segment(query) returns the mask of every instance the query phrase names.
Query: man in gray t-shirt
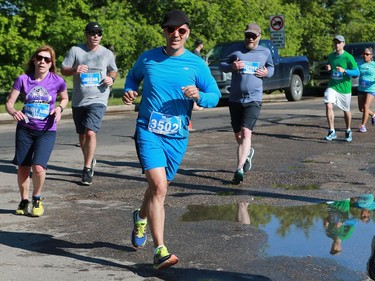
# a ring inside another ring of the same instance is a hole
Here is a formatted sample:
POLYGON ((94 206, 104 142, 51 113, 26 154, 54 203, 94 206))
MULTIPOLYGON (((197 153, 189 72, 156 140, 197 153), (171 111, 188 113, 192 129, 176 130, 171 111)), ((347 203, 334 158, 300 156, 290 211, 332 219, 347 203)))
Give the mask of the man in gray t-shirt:
POLYGON ((261 111, 263 91, 263 78, 273 76, 274 72, 274 63, 269 49, 258 44, 261 37, 261 28, 255 23, 251 23, 246 26, 244 33, 245 37, 244 44, 227 56, 219 65, 220 69, 224 72, 232 72, 232 77, 229 100, 229 107, 232 127, 238 147, 237 148, 237 167, 232 181, 236 184, 241 183, 244 179, 244 173, 250 170, 252 165, 251 161, 255 151, 252 147, 252 132, 261 111))
POLYGON ((67 76, 73 76, 73 88, 72 103, 73 119, 76 127, 76 131, 79 135, 79 139, 84 159, 84 166, 82 174, 82 184, 87 185, 92 185, 93 169, 95 165, 96 161, 94 157, 96 149, 96 135, 101 127, 101 123, 105 113, 110 92, 110 88, 113 84, 117 75, 117 68, 113 52, 100 45, 102 37, 102 27, 96 22, 89 22, 86 26, 85 31, 86 43, 72 47, 68 52, 62 64, 61 73, 67 76))

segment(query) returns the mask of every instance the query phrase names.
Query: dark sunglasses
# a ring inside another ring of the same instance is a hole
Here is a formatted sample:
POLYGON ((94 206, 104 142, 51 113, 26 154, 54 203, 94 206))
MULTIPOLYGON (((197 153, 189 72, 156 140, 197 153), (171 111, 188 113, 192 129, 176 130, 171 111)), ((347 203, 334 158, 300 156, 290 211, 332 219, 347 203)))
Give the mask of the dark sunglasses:
POLYGON ((251 39, 255 40, 260 34, 249 33, 245 33, 245 38, 247 39, 251 39))
POLYGON ((97 36, 102 37, 102 32, 100 31, 88 31, 87 34, 90 34, 88 35, 92 36, 99 35, 97 36))
POLYGON ((365 56, 371 56, 373 54, 367 53, 362 54, 365 56))
POLYGON ((175 33, 176 29, 180 35, 183 35, 187 33, 188 29, 179 27, 175 27, 169 26, 171 27, 167 27, 164 29, 167 33, 171 34, 175 33))
POLYGON ((38 55, 35 57, 37 61, 42 61, 44 58, 44 60, 47 64, 51 62, 53 60, 49 57, 45 57, 40 55, 38 55))

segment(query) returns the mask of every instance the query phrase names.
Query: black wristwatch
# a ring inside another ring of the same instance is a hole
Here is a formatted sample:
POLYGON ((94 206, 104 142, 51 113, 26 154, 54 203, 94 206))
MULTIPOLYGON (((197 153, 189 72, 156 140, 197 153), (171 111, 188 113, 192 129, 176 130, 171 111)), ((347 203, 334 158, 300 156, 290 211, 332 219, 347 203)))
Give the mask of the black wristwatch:
POLYGON ((61 111, 61 113, 62 113, 64 109, 61 105, 57 106, 60 107, 61 111))

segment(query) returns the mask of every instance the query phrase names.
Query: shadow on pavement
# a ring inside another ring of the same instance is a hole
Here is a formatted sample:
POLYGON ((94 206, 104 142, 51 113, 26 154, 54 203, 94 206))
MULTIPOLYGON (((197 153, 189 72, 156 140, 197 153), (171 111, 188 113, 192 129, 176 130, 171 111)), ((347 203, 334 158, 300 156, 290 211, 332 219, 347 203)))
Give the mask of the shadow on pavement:
POLYGON ((115 244, 106 242, 101 242, 97 241, 92 243, 74 243, 55 238, 51 235, 46 234, 13 232, 0 231, 0 243, 7 246, 33 252, 50 255, 62 256, 85 262, 86 262, 128 270, 143 277, 157 277, 163 280, 170 280, 191 281, 196 280, 239 281, 243 280, 266 281, 272 281, 268 278, 260 275, 255 275, 231 272, 208 270, 204 270, 184 268, 170 268, 163 271, 155 271, 150 264, 138 264, 133 266, 129 266, 97 257, 92 257, 78 254, 67 251, 66 249, 84 249, 107 248, 111 250, 129 253, 137 251, 130 247, 115 244))

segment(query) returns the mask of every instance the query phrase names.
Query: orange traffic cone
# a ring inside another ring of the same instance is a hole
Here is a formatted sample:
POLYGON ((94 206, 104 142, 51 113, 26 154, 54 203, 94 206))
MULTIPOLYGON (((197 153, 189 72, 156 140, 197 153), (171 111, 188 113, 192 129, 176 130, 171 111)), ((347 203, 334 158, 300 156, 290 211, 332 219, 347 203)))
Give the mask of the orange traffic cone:
POLYGON ((188 126, 188 130, 191 131, 193 130, 192 123, 192 122, 190 119, 188 126))

